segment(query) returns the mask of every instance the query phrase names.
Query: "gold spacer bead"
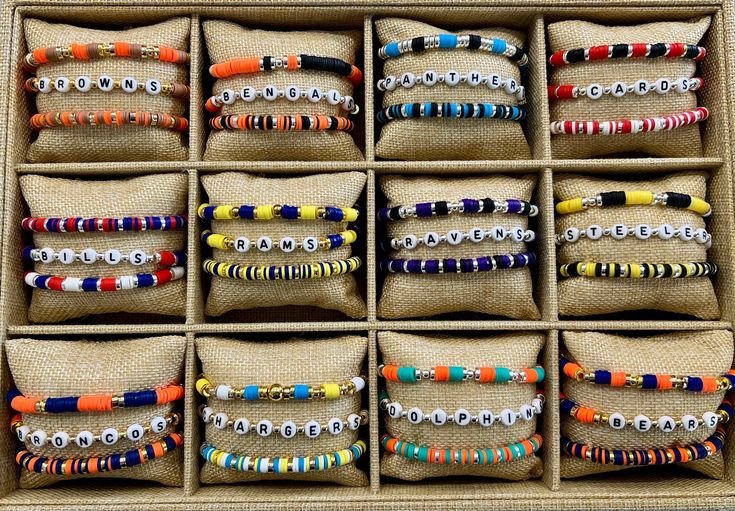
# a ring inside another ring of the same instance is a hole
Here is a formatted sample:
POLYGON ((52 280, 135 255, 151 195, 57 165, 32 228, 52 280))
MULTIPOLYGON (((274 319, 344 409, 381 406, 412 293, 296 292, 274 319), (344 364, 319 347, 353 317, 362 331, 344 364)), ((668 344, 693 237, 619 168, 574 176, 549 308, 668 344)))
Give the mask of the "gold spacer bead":
POLYGON ((268 389, 268 398, 272 401, 281 401, 283 398, 283 389, 282 385, 278 384, 272 384, 268 389))

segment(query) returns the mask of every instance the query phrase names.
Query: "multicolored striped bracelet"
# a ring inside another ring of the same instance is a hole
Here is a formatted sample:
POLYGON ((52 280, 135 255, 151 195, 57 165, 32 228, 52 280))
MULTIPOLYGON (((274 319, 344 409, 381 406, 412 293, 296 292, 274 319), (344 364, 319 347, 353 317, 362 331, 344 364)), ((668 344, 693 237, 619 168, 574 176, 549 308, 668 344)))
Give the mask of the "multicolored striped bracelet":
POLYGON ((441 408, 437 408, 430 413, 426 413, 419 408, 415 407, 405 410, 401 404, 390 399, 386 391, 381 391, 379 395, 379 407, 386 412, 389 417, 395 420, 404 419, 414 425, 431 422, 434 426, 442 426, 446 424, 455 424, 463 427, 472 424, 477 424, 483 427, 492 427, 497 421, 507 427, 512 426, 519 418, 528 422, 542 413, 544 401, 544 393, 537 393, 531 404, 522 404, 518 411, 508 408, 496 413, 486 409, 473 414, 461 407, 452 413, 448 413, 441 408))
POLYGON ((439 103, 428 102, 424 103, 404 103, 392 105, 384 108, 377 112, 376 119, 379 123, 385 124, 392 121, 413 118, 448 118, 457 119, 484 118, 505 119, 515 121, 522 121, 526 116, 526 108, 522 105, 507 105, 487 103, 439 103))
POLYGON ((115 218, 109 217, 25 217, 21 222, 21 227, 23 231, 64 233, 73 232, 83 232, 164 231, 181 229, 187 225, 187 217, 183 215, 170 215, 166 216, 139 216, 115 218))
POLYGON ((24 449, 18 451, 15 458, 18 465, 31 472, 42 474, 59 475, 94 474, 113 471, 142 464, 148 461, 158 459, 183 444, 183 436, 178 433, 171 433, 160 440, 144 446, 121 453, 117 453, 101 457, 79 458, 50 458, 37 456, 24 449))
POLYGON ((323 237, 310 236, 298 241, 288 235, 278 240, 273 240, 267 236, 261 236, 256 241, 242 236, 234 238, 204 230, 201 235, 201 240, 210 247, 222 250, 234 250, 241 253, 245 253, 252 249, 256 249, 262 252, 268 252, 275 247, 286 253, 302 248, 305 252, 312 253, 318 250, 330 250, 354 243, 357 238, 357 232, 351 229, 335 234, 329 234, 323 237))
POLYGON ((129 262, 133 265, 142 265, 148 263, 154 263, 164 267, 179 266, 185 265, 187 261, 187 253, 180 251, 159 251, 153 254, 147 254, 142 250, 134 250, 126 255, 115 249, 110 249, 101 254, 92 248, 87 248, 78 252, 72 249, 67 248, 57 251, 48 247, 39 249, 32 246, 25 246, 22 252, 24 260, 42 263, 60 262, 67 265, 77 262, 92 264, 103 261, 110 265, 116 265, 122 262, 129 262))
POLYGON ((621 430, 627 427, 634 427, 637 431, 646 432, 655 429, 665 433, 675 432, 678 427, 689 432, 696 431, 698 427, 703 426, 712 429, 716 428, 718 424, 728 422, 733 415, 733 405, 726 397, 715 412, 707 411, 699 418, 689 414, 677 419, 665 415, 653 420, 644 414, 638 414, 632 419, 628 419, 620 412, 607 413, 596 409, 579 405, 561 393, 560 409, 562 413, 570 416, 576 420, 586 424, 607 425, 614 430, 621 430))
POLYGON ((187 52, 166 46, 152 45, 144 45, 118 41, 111 43, 89 43, 85 44, 75 43, 65 46, 55 46, 38 48, 27 54, 23 59, 24 65, 32 70, 43 64, 59 62, 66 60, 99 60, 107 58, 127 58, 137 60, 154 60, 181 65, 189 64, 190 57, 187 52))
POLYGON ((505 78, 493 73, 485 75, 479 71, 471 71, 464 73, 451 70, 443 74, 437 72, 433 70, 428 70, 418 75, 406 70, 400 77, 391 75, 379 80, 376 84, 377 89, 381 91, 392 91, 399 87, 410 89, 417 85, 432 87, 438 83, 442 83, 452 87, 457 86, 461 83, 474 87, 484 85, 493 90, 501 89, 506 93, 516 98, 520 104, 525 103, 525 89, 523 85, 519 84, 515 78, 505 78))
POLYGON ((404 383, 414 383, 426 380, 438 382, 462 382, 473 381, 479 383, 531 383, 542 382, 545 377, 545 371, 543 367, 525 368, 519 371, 515 371, 504 367, 490 367, 466 368, 459 366, 437 366, 424 370, 411 366, 400 366, 381 363, 378 367, 378 376, 382 377, 389 381, 404 383))
POLYGON ((676 192, 633 191, 619 191, 603 192, 593 196, 575 198, 558 202, 555 207, 557 213, 562 215, 580 212, 591 207, 626 206, 653 205, 665 206, 688 210, 705 217, 711 216, 712 210, 711 205, 699 197, 676 192))
POLYGON ((268 101, 274 101, 278 99, 285 99, 292 102, 304 100, 314 103, 325 100, 331 105, 335 106, 339 105, 341 109, 350 114, 357 114, 360 110, 354 99, 348 95, 343 95, 333 88, 324 93, 317 87, 311 87, 307 89, 302 89, 295 85, 290 85, 281 90, 277 86, 268 85, 259 90, 249 86, 243 87, 239 92, 231 89, 225 89, 218 95, 210 97, 205 104, 205 108, 212 113, 219 111, 225 105, 230 105, 239 100, 249 103, 259 99, 264 99, 268 101))
POLYGON ((724 443, 726 432, 724 426, 718 426, 715 432, 704 441, 699 443, 669 448, 637 449, 632 450, 610 449, 574 442, 562 435, 561 440, 561 449, 568 456, 599 464, 609 464, 627 466, 665 465, 675 463, 684 463, 704 459, 715 454, 720 451, 724 443))
POLYGON ((284 57, 265 56, 261 57, 251 57, 231 60, 211 65, 209 69, 210 74, 216 78, 225 78, 242 74, 252 74, 279 69, 294 71, 299 69, 329 72, 345 77, 354 85, 360 85, 363 75, 359 68, 338 58, 314 56, 303 54, 290 54, 284 57))
POLYGON ((630 85, 618 80, 607 87, 597 83, 582 87, 567 84, 547 86, 549 99, 576 99, 580 97, 587 97, 594 100, 598 99, 605 95, 610 95, 618 98, 630 93, 638 95, 644 95, 654 91, 660 94, 666 94, 672 91, 680 93, 693 92, 701 89, 704 85, 703 79, 698 77, 681 77, 675 80, 660 78, 654 82, 642 79, 630 85))
POLYGON ((30 125, 35 130, 59 127, 96 126, 116 126, 131 125, 143 127, 156 127, 178 131, 186 131, 188 127, 188 120, 182 116, 144 111, 121 111, 99 110, 98 111, 52 112, 34 114, 30 119, 30 125))
POLYGON ((379 48, 378 55, 381 59, 396 58, 403 54, 410 52, 420 53, 426 50, 441 49, 460 49, 479 50, 506 57, 517 64, 521 71, 525 71, 528 65, 528 56, 522 49, 504 40, 495 38, 489 38, 478 35, 465 34, 459 35, 442 33, 437 35, 416 37, 389 43, 379 48))
POLYGON ((220 262, 210 259, 203 260, 202 267, 205 272, 212 275, 230 279, 254 281, 297 280, 326 278, 339 276, 354 272, 361 266, 361 259, 357 257, 349 257, 351 258, 303 264, 262 266, 258 265, 246 265, 220 262))
POLYGON ((201 457, 208 462, 226 469, 235 470, 242 472, 269 473, 280 474, 289 473, 301 473, 313 471, 323 471, 353 463, 365 453, 366 445, 362 440, 358 440, 348 448, 325 454, 310 456, 287 456, 268 458, 269 457, 246 456, 234 454, 219 450, 209 444, 203 443, 200 449, 201 457))
POLYGON ((391 207, 385 207, 380 209, 377 216, 380 221, 396 221, 408 218, 426 218, 436 216, 445 216, 453 214, 467 214, 482 213, 491 214, 495 213, 506 214, 517 214, 533 217, 538 214, 538 207, 527 201, 518 199, 495 200, 490 198, 478 199, 463 198, 455 202, 441 201, 419 203, 409 206, 400 205, 391 207))
POLYGON ((139 273, 135 275, 130 275, 114 277, 65 277, 28 271, 24 275, 24 282, 31 287, 43 290, 50 290, 62 292, 112 292, 159 286, 178 280, 184 277, 186 269, 180 266, 175 266, 169 268, 161 269, 151 273, 139 273))
POLYGON ((210 220, 226 220, 239 219, 264 221, 276 219, 291 220, 323 220, 337 222, 355 222, 359 215, 359 210, 355 208, 328 206, 317 206, 305 205, 299 206, 285 205, 242 205, 238 206, 228 205, 213 205, 204 202, 196 210, 200 218, 210 220))
POLYGON ((350 119, 343 117, 311 114, 307 115, 288 115, 284 114, 272 115, 259 115, 242 114, 238 115, 222 115, 214 117, 209 121, 209 126, 215 130, 233 130, 294 131, 352 131, 354 124, 350 119))
POLYGON ((52 397, 41 399, 23 396, 17 388, 11 388, 7 395, 7 402, 12 409, 18 412, 30 414, 49 413, 84 412, 106 412, 118 408, 129 408, 153 405, 158 406, 184 398, 184 387, 178 384, 172 384, 151 389, 115 394, 88 395, 56 398, 52 397))
POLYGON ((446 465, 489 465, 506 462, 510 462, 530 456, 541 448, 543 441, 540 434, 535 434, 531 437, 522 441, 495 448, 446 449, 423 446, 400 440, 385 433, 381 438, 381 444, 386 451, 392 454, 400 455, 406 459, 427 463, 446 465))
POLYGON ((692 241, 710 248, 712 240, 711 234, 703 228, 695 229, 688 225, 683 225, 678 229, 669 224, 663 224, 659 226, 655 226, 644 224, 639 224, 634 227, 629 227, 624 224, 616 224, 608 228, 594 224, 582 229, 575 227, 570 227, 555 235, 557 246, 566 243, 574 243, 581 239, 599 240, 603 237, 609 237, 616 240, 620 240, 634 236, 640 240, 646 240, 654 236, 664 240, 675 238, 685 241, 692 241))
POLYGON ((569 50, 560 50, 553 53, 549 59, 549 64, 554 67, 560 67, 565 65, 588 61, 593 61, 626 58, 655 58, 659 57, 691 59, 697 62, 702 60, 706 55, 706 49, 700 46, 682 43, 635 43, 633 44, 620 44, 593 46, 588 48, 581 48, 569 50))
POLYGON ((660 374, 633 374, 622 371, 612 371, 604 370, 586 371, 579 365, 564 357, 560 357, 560 369, 562 373, 574 381, 614 387, 626 387, 649 390, 670 390, 674 389, 697 393, 713 393, 730 390, 735 387, 735 370, 731 370, 727 373, 718 377, 706 377, 660 374))
POLYGON ((235 388, 231 386, 222 384, 215 384, 205 377, 201 375, 196 382, 195 387, 198 393, 206 398, 215 398, 221 400, 240 400, 253 401, 264 400, 271 401, 294 400, 299 401, 329 399, 335 399, 345 396, 350 396, 364 389, 366 385, 366 376, 359 375, 339 383, 327 383, 316 385, 299 384, 285 385, 278 384, 262 385, 249 385, 242 388, 235 388))
POLYGON ((416 259, 385 259, 380 262, 380 267, 382 271, 389 273, 422 274, 460 274, 486 272, 507 269, 523 268, 535 264, 536 260, 536 254, 532 252, 497 255, 472 258, 416 259))
POLYGON ((588 121, 584 120, 574 121, 551 121, 550 126, 550 132, 555 135, 563 134, 568 135, 610 135, 631 134, 669 130, 687 126, 707 119, 710 111, 705 107, 698 108, 680 113, 667 116, 650 117, 641 119, 631 119, 604 121, 588 121))
POLYGON ((495 226, 486 230, 479 227, 475 227, 464 233, 459 230, 451 230, 444 235, 431 231, 419 236, 408 234, 400 238, 389 238, 380 242, 384 251, 405 249, 412 250, 422 245, 433 248, 444 242, 455 246, 467 241, 478 243, 486 240, 501 241, 509 239, 515 242, 530 242, 535 240, 536 236, 534 231, 521 228, 506 228, 502 226, 495 226))
POLYGON ((96 441, 108 446, 115 445, 122 437, 135 442, 142 439, 148 433, 161 433, 170 427, 174 427, 181 421, 181 415, 177 413, 171 413, 164 416, 158 416, 152 419, 149 424, 144 426, 138 423, 131 424, 128 428, 119 431, 115 428, 107 428, 97 434, 90 431, 82 431, 75 435, 62 431, 58 431, 50 435, 42 430, 31 431, 29 427, 23 423, 21 414, 17 414, 12 417, 10 423, 10 431, 22 442, 27 442, 36 447, 42 447, 48 444, 59 449, 65 448, 73 437, 76 445, 81 448, 90 448, 96 441))
POLYGON ((104 92, 109 92, 118 89, 127 93, 144 92, 154 96, 159 95, 180 98, 189 98, 190 88, 186 85, 173 82, 164 82, 154 79, 149 79, 145 81, 139 81, 132 77, 126 77, 116 80, 106 75, 101 75, 95 80, 88 76, 81 76, 71 79, 61 76, 55 78, 41 77, 33 77, 26 80, 23 88, 30 93, 48 93, 55 91, 64 93, 70 91, 72 87, 78 92, 88 92, 92 90, 98 90, 104 92))
POLYGON ((597 278, 630 278, 634 279, 685 278, 705 277, 717 274, 718 266, 713 262, 665 263, 602 263, 590 261, 578 261, 560 265, 558 269, 558 275, 562 278, 578 277, 597 278))

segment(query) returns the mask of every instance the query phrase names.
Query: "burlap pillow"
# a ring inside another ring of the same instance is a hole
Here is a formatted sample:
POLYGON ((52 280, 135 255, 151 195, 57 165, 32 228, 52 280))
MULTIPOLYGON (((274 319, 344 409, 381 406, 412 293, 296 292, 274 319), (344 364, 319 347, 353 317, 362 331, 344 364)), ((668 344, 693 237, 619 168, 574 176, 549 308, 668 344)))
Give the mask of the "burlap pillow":
MULTIPOLYGON (((424 118, 392 121, 383 126, 375 152, 378 157, 405 160, 430 160, 527 159, 532 156, 520 122, 494 119, 448 119, 424 118)), ((441 74, 451 70, 463 73, 474 71, 499 74, 503 79, 514 78, 521 84, 522 78, 518 66, 505 57, 474 50, 458 49, 454 50, 431 50, 420 53, 409 53, 385 61, 383 75, 400 77, 404 72, 411 72, 418 76, 429 69, 441 74)), ((434 102, 485 103, 517 105, 517 99, 499 89, 491 89, 484 85, 473 87, 463 83, 453 87, 437 83, 434 87, 418 86, 408 89, 400 87, 384 93, 382 107, 401 103, 434 102)), ((440 28, 416 21, 396 18, 385 18, 374 22, 381 46, 394 41, 449 32, 440 28)), ((500 38, 522 48, 525 38, 525 33, 503 28, 489 28, 457 31, 456 34, 471 34, 500 38)))
MULTIPOLYGON (((38 137, 31 145, 27 155, 28 161, 34 163, 114 161, 186 160, 188 152, 184 136, 176 131, 153 127, 146 128, 134 126, 110 127, 104 126, 88 127, 59 127, 40 130, 38 137)), ((28 52, 41 47, 67 45, 73 43, 108 43, 119 41, 141 44, 165 45, 188 52, 189 46, 190 18, 175 18, 155 25, 118 31, 97 30, 62 24, 52 24, 36 19, 25 19, 24 31, 28 52)), ((153 96, 144 92, 126 93, 120 90, 104 92, 95 89, 81 93, 72 86, 66 93, 55 92, 35 94, 36 112, 108 110, 141 111, 185 115, 189 100, 160 95, 153 96)), ((117 80, 133 76, 140 84, 151 78, 164 82, 189 83, 189 66, 148 60, 109 58, 89 61, 68 60, 39 66, 35 75, 53 78, 63 76, 71 79, 86 75, 95 80, 102 74, 117 80)))
MULTIPOLYGON (((157 337, 96 342, 84 340, 72 341, 25 339, 13 339, 6 341, 7 360, 15 384, 21 393, 30 397, 56 397, 109 394, 118 395, 124 392, 150 389, 181 382, 186 341, 184 337, 163 336, 157 337)), ((132 424, 148 425, 154 417, 166 415, 181 407, 182 402, 162 405, 131 408, 115 408, 111 412, 43 414, 23 414, 23 420, 32 432, 41 429, 51 436, 58 431, 67 431, 71 439, 67 447, 60 449, 50 445, 38 449, 28 442, 24 446, 36 455, 60 458, 71 458, 100 456, 127 451, 158 440, 176 430, 170 427, 161 433, 147 433, 139 443, 122 438, 114 445, 107 446, 98 441, 83 450, 72 441, 78 432, 88 430, 97 435, 109 426, 123 432, 132 424)), ((64 480, 93 477, 106 477, 148 480, 171 486, 181 486, 183 482, 183 451, 181 447, 161 458, 136 466, 94 475, 59 476, 33 473, 20 469, 20 488, 39 488, 64 480)))
MULTIPOLYGON (((378 316, 390 319, 421 316, 431 316, 443 313, 470 311, 522 319, 538 319, 540 315, 533 299, 533 283, 530 269, 524 268, 481 273, 429 275, 405 274, 387 274, 378 306, 378 316)), ((487 197, 498 199, 516 198, 530 201, 537 178, 532 175, 517 177, 494 175, 468 178, 451 178, 384 176, 380 181, 381 190, 387 198, 388 206, 411 205, 419 202, 445 200, 452 201, 467 197, 479 199, 487 197)), ((520 215, 488 214, 454 214, 448 216, 387 222, 387 237, 402 237, 410 233, 420 237, 429 231, 445 234, 453 228, 465 232, 474 227, 486 229, 495 226, 528 228, 528 217, 520 215)), ((509 240, 498 241, 485 241, 478 243, 464 242, 456 246, 444 243, 432 248, 421 245, 412 250, 402 250, 381 254, 381 257, 420 259, 458 258, 526 252, 526 244, 509 240)))
MULTIPOLYGON (((291 178, 265 178, 243 173, 231 172, 211 175, 203 175, 201 179, 210 203, 220 205, 256 205, 279 204, 352 207, 361 195, 366 179, 364 174, 355 172, 328 174, 291 178)), ((289 281, 243 281, 213 276, 205 310, 207 315, 218 316, 232 310, 297 305, 314 306, 326 309, 334 309, 356 318, 366 316, 366 306, 358 291, 355 276, 348 274, 335 277, 289 281)), ((274 220, 262 222, 237 219, 211 222, 211 231, 236 238, 242 235, 253 241, 264 235, 276 240, 288 235, 299 241, 308 236, 322 236, 343 231, 347 224, 324 221, 308 221, 274 220)), ((302 250, 286 253, 275 248, 268 252, 250 250, 245 254, 232 250, 213 250, 213 259, 229 263, 264 265, 297 264, 349 258, 353 249, 347 245, 330 251, 319 250, 311 253, 302 250)))
MULTIPOLYGON (((692 315, 701 319, 711 320, 721 317, 712 282, 709 277, 645 279, 571 277, 558 282, 559 314, 567 316, 579 316, 638 310, 655 310, 692 315)), ((565 243, 558 249, 557 264, 563 264, 576 261, 673 263, 678 262, 699 262, 708 260, 705 246, 694 241, 684 241, 677 238, 663 240, 653 236, 646 240, 640 240, 633 236, 618 240, 605 236, 598 240, 582 239, 573 243, 565 243)), ((643 223, 656 227, 663 224, 669 224, 677 228, 687 224, 695 229, 706 227, 704 219, 699 215, 688 210, 656 206, 617 206, 613 207, 593 207, 578 213, 556 215, 555 225, 557 234, 570 227, 585 228, 591 225, 610 227, 621 222, 630 228, 643 223)), ((554 190, 555 198, 560 201, 579 197, 594 196, 601 192, 644 190, 659 192, 671 191, 690 194, 702 198, 706 198, 706 174, 699 172, 685 172, 669 175, 659 179, 643 181, 618 181, 577 175, 563 174, 555 177, 554 190)))
MULTIPOLYGON (((632 26, 605 26, 585 21, 565 21, 549 24, 547 30, 550 52, 610 44, 677 42, 696 44, 702 39, 710 24, 710 17, 704 17, 687 22, 661 22, 632 26)), ((694 157, 702 155, 699 123, 666 131, 618 135, 551 135, 552 153, 555 158, 585 158, 625 152, 640 152, 659 157, 694 157)), ((666 94, 651 92, 642 96, 631 93, 619 98, 607 94, 596 100, 583 97, 576 99, 550 101, 550 121, 642 119, 653 116, 666 116, 697 108, 697 96, 693 93, 680 93, 673 91, 666 94)), ((675 80, 681 77, 693 77, 696 73, 696 63, 688 59, 670 59, 665 57, 652 59, 618 59, 573 64, 551 69, 549 84, 568 84, 584 87, 594 84, 609 86, 618 80, 630 85, 641 79, 655 82, 661 77, 675 80)))
MULTIPOLYGON (((204 36, 211 63, 219 63, 233 59, 267 56, 284 57, 290 54, 304 54, 341 59, 351 64, 356 64, 356 55, 362 44, 362 32, 281 32, 248 29, 229 21, 203 21, 204 36)), ((284 132, 280 131, 210 131, 204 160, 361 160, 363 156, 349 132, 335 131, 284 132)), ((364 108, 363 98, 354 96, 352 83, 337 74, 310 70, 287 71, 280 69, 274 71, 219 79, 214 82, 212 94, 217 96, 225 89, 240 91, 245 85, 261 90, 268 85, 278 86, 279 91, 290 85, 297 85, 302 91, 317 86, 323 93, 333 88, 343 95, 351 95, 360 108, 364 108)), ((339 105, 331 105, 325 100, 314 103, 304 100, 293 102, 282 99, 270 102, 263 98, 249 103, 238 100, 212 115, 247 114, 275 114, 306 115, 311 114, 348 116, 339 105)))
MULTIPOLYGON (((537 357, 546 340, 542 334, 521 332, 481 338, 466 338, 439 336, 424 336, 395 332, 378 332, 378 342, 385 363, 428 369, 437 365, 458 365, 470 368, 485 366, 501 366, 516 370, 537 365, 537 357)), ((421 382, 413 384, 386 382, 389 399, 399 402, 405 409, 417 407, 425 411, 441 408, 449 414, 460 408, 476 413, 486 408, 495 413, 505 408, 518 409, 524 404, 530 404, 535 396, 535 386, 522 384, 479 384, 472 382, 453 383, 421 382)), ((536 418, 529 421, 519 420, 511 427, 496 424, 488 428, 473 424, 463 426, 449 424, 439 427, 429 423, 413 425, 406 419, 394 420, 385 415, 387 432, 394 437, 420 445, 442 448, 475 448, 498 447, 531 437, 536 431, 536 418)), ((434 477, 463 475, 494 477, 512 480, 521 480, 541 476, 543 463, 535 454, 512 462, 483 466, 446 466, 409 460, 401 456, 383 453, 380 471, 382 475, 413 481, 434 477)))
MULTIPOLYGON (((74 180, 31 175, 19 176, 20 187, 32 217, 109 217, 187 214, 188 177, 184 174, 156 174, 123 180, 74 180)), ((158 287, 144 288, 123 291, 79 293, 34 289, 29 312, 30 322, 52 323, 93 314, 123 312, 185 316, 186 282, 185 278, 158 287)), ((102 254, 109 249, 116 249, 125 255, 138 248, 150 255, 160 250, 185 251, 187 231, 186 227, 177 230, 161 231, 102 233, 33 233, 33 244, 39 248, 50 247, 57 252, 67 247, 77 252, 89 247, 102 254)), ((130 275, 155 271, 159 267, 154 263, 137 266, 127 263, 112 266, 102 262, 89 265, 79 262, 68 265, 57 261, 52 263, 35 263, 34 272, 72 277, 130 275)))
MULTIPOLYGON (((567 332, 562 333, 569 357, 588 371, 600 369, 640 374, 649 373, 706 376, 720 376, 730 369, 733 359, 733 337, 730 331, 679 332, 649 337, 632 338, 595 332, 567 332)), ((677 419, 689 414, 699 417, 707 411, 715 411, 723 399, 723 393, 699 394, 678 390, 655 391, 579 383, 564 378, 563 389, 566 395, 576 403, 610 413, 619 412, 629 419, 641 413, 652 419, 667 415, 677 419)), ((561 414, 561 433, 573 441, 611 449, 629 449, 660 448, 701 442, 714 431, 702 426, 690 433, 678 427, 675 432, 664 433, 654 427, 647 432, 639 432, 633 426, 617 431, 606 425, 584 424, 567 415, 561 414)), ((573 477, 625 469, 630 467, 598 464, 561 455, 561 477, 573 477)), ((722 453, 711 457, 682 465, 719 480, 724 477, 724 462, 722 453)))
MULTIPOLYGON (((299 383, 307 384, 338 383, 360 374, 367 348, 367 338, 351 335, 324 339, 291 339, 278 342, 254 342, 215 337, 197 338, 196 346, 203 373, 213 382, 239 387, 277 383, 288 385, 299 383), (313 359, 318 352, 318 363, 313 359)), ((269 457, 280 456, 312 456, 347 448, 367 432, 366 427, 356 431, 346 429, 339 435, 323 433, 313 440, 300 433, 292 439, 285 439, 278 432, 264 438, 253 432, 241 436, 230 428, 221 430, 210 423, 205 426, 205 440, 220 450, 247 456, 269 457)), ((345 418, 361 410, 361 398, 367 395, 364 389, 361 393, 330 400, 315 400, 306 402, 280 401, 206 400, 215 413, 224 412, 233 420, 244 417, 253 425, 264 418, 276 425, 290 419, 300 426, 313 419, 325 424, 332 417, 345 418)), ((331 482, 349 486, 367 486, 367 476, 354 463, 324 471, 312 471, 308 473, 262 474, 225 469, 207 462, 203 462, 200 481, 206 484, 248 482, 263 480, 290 480, 331 482)))

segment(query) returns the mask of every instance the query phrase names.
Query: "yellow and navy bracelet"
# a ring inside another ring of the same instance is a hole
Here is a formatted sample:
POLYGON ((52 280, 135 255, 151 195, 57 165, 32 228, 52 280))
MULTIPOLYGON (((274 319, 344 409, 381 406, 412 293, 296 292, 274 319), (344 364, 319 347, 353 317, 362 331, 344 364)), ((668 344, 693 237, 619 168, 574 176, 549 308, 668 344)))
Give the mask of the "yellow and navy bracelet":
POLYGON ((295 280, 325 278, 339 276, 356 271, 361 265, 361 259, 355 256, 350 258, 314 263, 287 265, 273 265, 269 266, 255 265, 246 265, 220 262, 210 259, 204 261, 202 267, 206 273, 225 278, 252 281, 295 280))
POLYGON ((205 398, 215 398, 221 400, 237 400, 256 401, 261 400, 276 401, 289 400, 304 401, 309 400, 332 399, 355 394, 365 388, 366 378, 360 375, 338 383, 327 383, 316 385, 299 384, 283 385, 277 383, 268 385, 249 385, 242 388, 236 388, 229 385, 212 383, 209 379, 204 376, 199 377, 195 385, 197 392, 205 398))
POLYGON ((709 262, 672 263, 601 263, 589 261, 579 261, 560 265, 558 271, 559 276, 564 278, 575 277, 594 277, 647 279, 658 278, 679 278, 702 277, 716 274, 719 268, 715 263, 709 262))
POLYGON ((686 194, 674 192, 667 192, 659 193, 648 191, 613 191, 601 193, 595 196, 587 197, 580 197, 562 201, 556 204, 556 212, 562 215, 580 212, 591 207, 646 205, 658 205, 690 210, 704 217, 710 216, 712 212, 710 204, 700 198, 686 194))
POLYGON ((326 235, 321 237, 309 236, 298 241, 289 236, 285 236, 279 240, 273 240, 267 236, 262 236, 255 240, 251 240, 243 236, 235 238, 205 230, 201 234, 201 240, 210 247, 221 250, 233 250, 243 253, 247 252, 251 249, 257 249, 262 252, 269 252, 274 246, 289 254, 298 248, 310 253, 320 250, 329 251, 345 245, 349 245, 355 242, 357 238, 357 233, 353 228, 339 233, 326 235))
POLYGON ((323 220, 337 222, 355 222, 360 214, 358 209, 346 207, 324 206, 317 206, 305 205, 301 206, 281 205, 242 205, 238 206, 228 205, 213 205, 203 202, 197 209, 198 216, 203 219, 210 220, 226 220, 239 219, 265 221, 276 219, 293 220, 323 220))

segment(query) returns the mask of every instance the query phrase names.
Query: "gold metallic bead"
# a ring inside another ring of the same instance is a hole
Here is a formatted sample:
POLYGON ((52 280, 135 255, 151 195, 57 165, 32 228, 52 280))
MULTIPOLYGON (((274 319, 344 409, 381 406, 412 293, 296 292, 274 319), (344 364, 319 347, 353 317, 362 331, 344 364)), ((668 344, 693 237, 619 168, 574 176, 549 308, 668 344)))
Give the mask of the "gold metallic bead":
POLYGON ((279 384, 272 384, 268 389, 268 398, 272 401, 279 401, 283 399, 283 387, 279 384))
POLYGON ((350 380, 345 382, 344 385, 346 388, 345 394, 349 395, 353 395, 356 391, 356 387, 354 383, 350 380))
POLYGON ((272 207, 273 215, 276 217, 280 217, 282 213, 282 205, 275 205, 272 207))
POLYGON ((317 218, 322 219, 326 216, 326 208, 322 207, 318 207, 317 210, 317 218))
POLYGON ((367 410, 361 410, 359 416, 360 414, 361 420, 361 425, 365 425, 369 423, 369 414, 367 410))
POLYGON ((268 387, 266 386, 262 386, 258 387, 258 399, 263 400, 269 399, 268 398, 268 387))
POLYGON ((602 412, 604 413, 600 413, 600 423, 603 424, 608 424, 609 422, 609 414, 602 412))

